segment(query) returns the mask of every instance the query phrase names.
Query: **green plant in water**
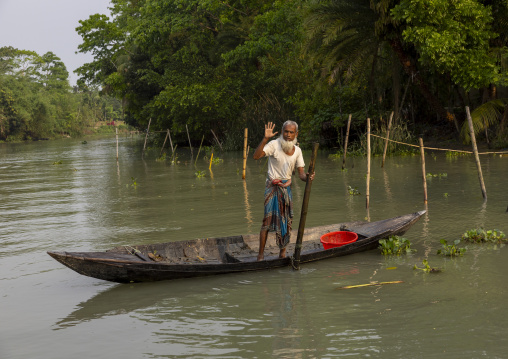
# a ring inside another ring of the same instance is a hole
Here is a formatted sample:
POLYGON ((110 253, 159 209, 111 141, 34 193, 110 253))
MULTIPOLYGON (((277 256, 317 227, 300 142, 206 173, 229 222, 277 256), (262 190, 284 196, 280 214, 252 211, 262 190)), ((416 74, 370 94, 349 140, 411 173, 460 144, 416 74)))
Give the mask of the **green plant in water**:
POLYGON ((137 188, 137 179, 133 177, 131 177, 131 182, 130 186, 134 188, 137 188))
POLYGON ((356 187, 354 188, 352 188, 352 187, 348 185, 348 191, 349 195, 353 195, 352 196, 356 195, 360 195, 360 193, 356 187))
POLYGON ((503 232, 497 229, 491 230, 485 230, 482 228, 477 228, 479 229, 474 229, 466 231, 462 236, 464 240, 475 243, 504 243, 508 240, 503 232))
POLYGON ((446 198, 450 196, 449 195, 448 193, 444 193, 444 197, 446 198))
POLYGON ((394 255, 409 254, 416 251, 416 250, 410 248, 411 244, 409 240, 402 237, 396 236, 391 236, 387 239, 383 239, 379 241, 381 253, 384 255, 394 255))
POLYGON ((454 158, 462 156, 467 156, 471 154, 463 152, 450 151, 446 151, 446 157, 449 158, 454 158))
POLYGON ((53 162, 53 165, 61 165, 62 163, 62 161, 61 160, 53 162))
POLYGON ((442 173, 436 174, 428 173, 427 172, 426 177, 432 178, 433 177, 439 177, 439 178, 443 177, 447 177, 447 173, 442 173))
POLYGON ((176 152, 177 145, 175 145, 171 159, 171 164, 175 164, 178 163, 178 156, 176 152))
POLYGON ((224 162, 223 159, 216 157, 215 156, 212 160, 212 164, 215 164, 216 165, 224 162))
POLYGON ((424 266, 423 268, 420 268, 415 265, 414 265, 413 269, 416 270, 420 270, 426 273, 437 273, 441 271, 440 269, 430 267, 428 260, 424 259, 422 262, 424 266))
POLYGON ((166 154, 165 152, 155 160, 158 162, 162 162, 166 161, 166 154))
POLYGON ((465 248, 458 248, 457 246, 460 242, 459 238, 452 243, 454 244, 448 244, 446 240, 441 238, 440 243, 442 244, 442 248, 437 251, 438 256, 440 254, 447 256, 453 257, 457 256, 461 256, 465 253, 467 249, 465 248))
POLYGON ((195 174, 197 178, 201 178, 205 177, 206 172, 205 171, 201 171, 197 170, 195 174))

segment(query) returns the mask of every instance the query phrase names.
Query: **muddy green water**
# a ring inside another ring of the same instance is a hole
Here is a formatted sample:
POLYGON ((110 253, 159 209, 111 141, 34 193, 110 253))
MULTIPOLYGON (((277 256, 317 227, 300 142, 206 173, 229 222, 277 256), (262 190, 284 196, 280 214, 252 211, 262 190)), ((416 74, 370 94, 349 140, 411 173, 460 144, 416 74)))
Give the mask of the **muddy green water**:
MULTIPOLYGON (((241 179, 242 153, 215 154, 225 161, 208 171, 208 163, 200 159, 195 166, 207 175, 197 179, 194 164, 182 149, 177 166, 155 161, 155 153, 141 157, 142 142, 138 139, 121 138, 117 165, 115 138, 90 139, 86 145, 77 140, 0 145, 0 358, 335 358, 508 358, 508 285, 508 248, 470 245, 462 258, 452 259, 436 255, 441 237, 451 242, 467 230, 480 226, 508 231, 507 195, 508 157, 481 157, 489 201, 483 202, 473 157, 447 160, 443 153, 427 158, 427 172, 448 176, 430 179, 428 212, 405 236, 417 250, 416 254, 389 259, 374 251, 303 265, 299 272, 288 269, 144 284, 120 285, 82 276, 52 260, 46 250, 102 250, 115 246, 259 232, 262 213, 265 161, 248 160, 247 181, 241 179), (340 286, 400 280, 405 283, 338 291, 340 286), (423 258, 443 271, 439 274, 426 274, 412 269, 415 264, 421 267, 423 258)), ((389 158, 384 170, 380 168, 380 157, 373 160, 370 213, 365 212, 365 159, 348 159, 348 171, 340 172, 340 163, 330 160, 327 153, 320 153, 316 166, 317 176, 312 188, 307 225, 314 226, 353 220, 378 220, 424 209, 419 156, 389 158), (349 196, 347 186, 356 187, 363 195, 349 196)), ((296 229, 305 183, 295 180, 296 229)))

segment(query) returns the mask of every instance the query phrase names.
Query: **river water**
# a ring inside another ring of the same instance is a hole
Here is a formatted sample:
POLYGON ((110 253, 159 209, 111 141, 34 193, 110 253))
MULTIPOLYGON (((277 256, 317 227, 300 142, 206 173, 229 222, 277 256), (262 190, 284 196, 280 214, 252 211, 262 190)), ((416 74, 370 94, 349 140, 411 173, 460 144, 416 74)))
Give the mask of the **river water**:
MULTIPOLYGON (((215 153, 223 162, 209 166, 202 153, 196 164, 184 149, 178 151, 178 164, 156 161, 157 148, 142 156, 140 138, 121 137, 117 164, 115 138, 88 139, 88 144, 72 139, 22 144, 0 144, 0 358, 337 358, 507 358, 508 288, 505 283, 508 270, 508 248, 502 246, 461 244, 469 249, 463 257, 452 259, 436 254, 442 238, 451 242, 470 229, 481 226, 508 232, 507 193, 508 157, 481 156, 488 201, 483 203, 473 156, 449 159, 442 153, 427 156, 427 172, 447 175, 428 180, 429 201, 427 214, 404 236, 418 252, 398 257, 384 257, 378 250, 302 265, 300 272, 287 268, 268 271, 153 283, 117 284, 82 276, 56 262, 46 254, 46 250, 93 251, 117 246, 259 232, 262 213, 265 161, 248 160, 246 180, 242 181, 242 153, 215 153), (341 286, 365 284, 374 281, 400 281, 404 283, 340 290, 341 286), (412 268, 416 265, 422 268, 424 259, 443 272, 431 275, 412 268), (206 174, 201 179, 195 175, 198 170, 206 174)), ((424 209, 420 156, 390 157, 382 170, 379 157, 373 159, 369 213, 365 208, 365 159, 348 159, 346 172, 324 152, 319 154, 307 218, 307 227, 354 220, 379 220, 424 209), (348 186, 359 189, 360 195, 349 195, 348 186)), ((293 188, 296 211, 294 229, 297 225, 305 184, 295 178, 293 188)), ((309 162, 310 152, 304 152, 305 161, 309 162)))

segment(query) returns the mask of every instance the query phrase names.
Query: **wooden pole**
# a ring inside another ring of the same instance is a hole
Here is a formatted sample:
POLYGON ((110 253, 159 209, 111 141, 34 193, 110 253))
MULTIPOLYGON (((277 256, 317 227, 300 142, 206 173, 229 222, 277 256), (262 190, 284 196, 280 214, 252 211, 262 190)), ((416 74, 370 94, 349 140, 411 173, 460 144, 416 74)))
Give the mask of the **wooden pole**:
POLYGON ((470 107, 466 106, 466 112, 470 131, 470 135, 474 154, 480 183, 482 194, 485 201, 487 199, 487 195, 485 186, 482 173, 480 161, 475 137, 474 130, 469 108, 470 107))
POLYGON ((187 123, 186 125, 186 129, 188 137, 190 149, 191 151, 191 157, 193 157, 193 150, 191 142, 188 128, 187 123))
POLYGON ((176 160, 175 157, 177 145, 175 145, 174 151, 172 155, 172 157, 170 163, 173 163, 174 160, 176 160))
POLYGON ((221 144, 214 132, 212 129, 211 131, 215 139, 221 150, 222 151, 223 149, 221 144))
POLYGON ((344 145, 344 152, 343 157, 342 170, 344 170, 346 165, 346 158, 348 141, 350 128, 351 118, 352 120, 352 114, 349 114, 349 116, 347 126, 346 135, 344 145))
POLYGON ((211 170, 213 159, 213 155, 214 155, 212 151, 210 160, 209 165, 209 170, 211 170))
POLYGON ((172 153, 174 153, 174 150, 171 137, 170 132, 169 128, 168 130, 167 128, 167 135, 170 141, 170 145, 172 150, 172 153))
POLYGON ((146 148, 146 144, 148 135, 151 122, 151 118, 150 117, 149 122, 146 134, 144 143, 143 152, 143 154, 146 148))
POLYGON ((317 152, 319 145, 318 143, 314 143, 311 157, 305 189, 303 200, 301 213, 298 232, 295 248, 295 251, 292 260, 292 265, 295 270, 300 270, 300 257, 304 232, 305 224, 307 213, 308 204, 310 196, 312 181, 310 181, 310 175, 314 173, 315 161, 317 156, 317 152))
POLYGON ((389 138, 392 123, 393 115, 394 117, 394 112, 392 111, 390 115, 390 116, 387 129, 385 142, 384 147, 383 155, 382 159, 382 163, 381 167, 383 168, 384 167, 387 150, 389 138))
POLYGON ((247 154, 248 134, 248 128, 245 128, 244 133, 244 138, 243 157, 243 164, 242 179, 244 179, 245 181, 246 176, 246 172, 247 154))
POLYGON ((425 157, 424 150, 423 139, 421 138, 419 138, 420 150, 421 154, 422 172, 423 183, 424 193, 424 204, 427 204, 428 200, 427 191, 426 170, 425 163, 425 157))
POLYGON ((200 145, 197 155, 195 162, 195 167, 196 165, 199 155, 202 145, 204 139, 204 135, 203 134, 202 140, 200 144, 200 145))
POLYGON ((167 132, 163 143, 163 144, 161 148, 160 155, 161 156, 164 149, 164 147, 168 137, 168 133, 167 132))
POLYGON ((117 162, 119 158, 118 138, 118 128, 116 128, 116 158, 117 162))
POLYGON ((371 131, 370 122, 370 118, 368 118, 367 121, 367 165, 366 186, 366 208, 369 209, 370 203, 370 179, 371 159, 371 152, 370 135, 371 131))

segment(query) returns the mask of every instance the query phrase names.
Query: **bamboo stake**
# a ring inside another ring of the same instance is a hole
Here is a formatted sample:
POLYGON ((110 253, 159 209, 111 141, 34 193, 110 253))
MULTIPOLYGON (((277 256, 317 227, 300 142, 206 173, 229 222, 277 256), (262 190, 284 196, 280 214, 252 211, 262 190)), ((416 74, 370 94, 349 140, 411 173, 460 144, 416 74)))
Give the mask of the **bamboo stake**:
POLYGON ((348 141, 350 128, 351 118, 352 120, 352 114, 349 114, 347 126, 345 142, 344 143, 344 152, 343 157, 342 170, 344 170, 346 165, 346 158, 348 141))
POLYGON ((209 170, 211 170, 213 159, 213 153, 212 151, 209 165, 209 170))
POLYGON ((119 146, 118 139, 118 128, 116 128, 116 159, 118 163, 119 155, 119 151, 118 144, 119 146))
POLYGON ((172 151, 173 154, 174 150, 172 140, 170 133, 170 131, 171 130, 167 129, 168 136, 169 138, 172 151))
POLYGON ((202 140, 200 144, 200 145, 197 155, 195 162, 194 166, 195 164, 195 167, 199 156, 199 155, 202 145, 204 139, 204 135, 203 134, 202 140))
POLYGON ((388 141, 390 133, 392 123, 393 115, 394 117, 394 112, 392 111, 390 115, 390 116, 387 129, 386 137, 383 154, 381 167, 383 168, 384 167, 387 150, 388 145, 388 141))
POLYGON ((221 144, 214 132, 212 129, 211 131, 215 139, 221 150, 222 151, 223 149, 221 144))
POLYGON ((389 284, 394 284, 405 283, 402 281, 391 281, 387 282, 375 282, 366 284, 354 285, 345 286, 336 288, 337 289, 351 289, 364 287, 377 286, 389 284))
POLYGON ((177 145, 176 144, 174 150, 175 150, 172 155, 172 157, 170 163, 173 163, 173 161, 175 158, 176 151, 177 145))
POLYGON ((314 143, 310 162, 309 167, 305 190, 303 200, 297 237, 294 254, 291 261, 292 265, 295 270, 300 270, 300 256, 302 245, 304 231, 308 205, 310 194, 312 182, 309 177, 314 173, 315 161, 317 156, 317 152, 319 145, 318 143, 314 143))
POLYGON ((145 139, 143 150, 143 154, 145 152, 147 139, 148 135, 151 122, 151 118, 149 119, 149 123, 148 125, 146 134, 145 139))
POLYGON ((191 152, 191 157, 193 157, 193 150, 191 142, 188 128, 187 124, 186 123, 186 127, 189 143, 189 144, 191 152))
POLYGON ((245 181, 246 176, 246 172, 247 154, 248 134, 248 128, 245 128, 244 133, 244 139, 243 158, 243 164, 242 179, 244 179, 245 181))
POLYGON ((367 166, 366 187, 366 208, 369 209, 370 203, 370 179, 371 159, 371 151, 370 134, 371 130, 370 123, 370 118, 368 118, 367 121, 367 166))
POLYGON ((487 199, 487 195, 485 186, 482 173, 480 161, 475 137, 474 130, 469 108, 470 107, 466 106, 466 112, 470 131, 470 135, 474 154, 477 168, 478 172, 478 175, 482 192, 482 194, 485 201, 487 199))
POLYGON ((163 144, 161 148, 160 155, 161 156, 164 149, 164 147, 168 137, 168 133, 167 133, 164 140, 163 144))
POLYGON ((428 200, 427 191, 426 170, 425 165, 425 159, 424 148, 423 139, 419 137, 420 149, 421 154, 422 170, 423 185, 424 191, 424 204, 427 204, 428 200))

